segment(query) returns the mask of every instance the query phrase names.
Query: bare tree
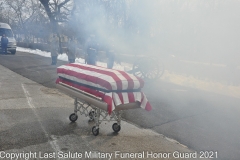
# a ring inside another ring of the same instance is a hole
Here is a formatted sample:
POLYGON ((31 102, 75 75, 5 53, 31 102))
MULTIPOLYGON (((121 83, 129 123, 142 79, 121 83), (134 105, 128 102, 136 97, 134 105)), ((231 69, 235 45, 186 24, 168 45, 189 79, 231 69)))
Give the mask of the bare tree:
MULTIPOLYGON (((61 41, 59 30, 59 23, 63 23, 68 21, 68 18, 71 13, 71 9, 73 8, 73 2, 70 0, 39 0, 45 9, 46 12, 49 18, 51 26, 52 32, 53 33, 57 33, 58 36, 61 41)), ((62 53, 62 45, 60 40, 59 43, 60 53, 62 53)))
POLYGON ((49 18, 50 22, 51 23, 53 32, 56 31, 58 31, 58 24, 64 22, 66 22, 68 19, 68 17, 70 14, 73 3, 72 4, 71 0, 39 0, 45 9, 46 12, 49 18))
POLYGON ((44 23, 46 23, 46 19, 43 10, 39 5, 38 1, 30 0, 3 0, 2 5, 3 3, 4 7, 3 13, 6 15, 2 14, 6 19, 7 16, 7 23, 11 24, 12 27, 15 32, 15 33, 24 35, 25 39, 25 40, 29 41, 32 36, 32 40, 34 39, 34 35, 39 31, 39 28, 42 28, 44 23))

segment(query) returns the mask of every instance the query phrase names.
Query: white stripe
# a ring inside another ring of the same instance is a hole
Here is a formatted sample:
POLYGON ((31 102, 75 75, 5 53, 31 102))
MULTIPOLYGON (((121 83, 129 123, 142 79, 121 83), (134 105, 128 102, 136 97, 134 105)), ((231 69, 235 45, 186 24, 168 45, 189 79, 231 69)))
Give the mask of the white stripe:
POLYGON ((124 90, 127 90, 128 88, 128 81, 122 74, 117 71, 114 72, 115 74, 120 80, 122 84, 122 88, 120 89, 124 90))
MULTIPOLYGON (((74 71, 80 73, 91 76, 102 79, 103 80, 107 82, 105 83, 109 82, 112 88, 112 90, 116 90, 117 89, 117 85, 115 80, 110 76, 105 74, 102 74, 97 72, 85 70, 74 67, 68 66, 64 66, 60 68, 62 68, 68 70, 74 71)), ((75 77, 76 78, 70 80, 79 80, 81 81, 81 83, 85 84, 99 88, 100 86, 101 85, 97 84, 81 79, 79 79, 75 77)), ((63 78, 68 78, 64 76, 66 75, 65 73, 61 73, 63 78)), ((73 75, 72 78, 74 77, 73 75)), ((76 81, 78 82, 80 81, 76 81)), ((59 73, 58 74, 59 76, 59 73)))
POLYGON ((143 100, 141 104, 141 108, 145 109, 146 107, 146 105, 148 101, 144 93, 143 94, 143 100))
MULTIPOLYGON (((86 67, 97 69, 99 70, 100 69, 104 71, 106 71, 114 73, 120 80, 122 84, 122 88, 120 89, 124 90, 128 89, 128 81, 119 71, 111 69, 106 68, 102 67, 104 68, 96 66, 94 66, 90 65, 92 66, 88 66, 86 67)), ((80 66, 79 63, 78 65, 80 66)), ((111 75, 110 77, 112 78, 111 75)), ((115 81, 114 78, 113 80, 115 81)), ((93 70, 92 72, 94 72, 93 70)), ((106 75, 105 73, 104 75, 106 75)))
POLYGON ((140 87, 140 82, 134 75, 128 74, 133 81, 134 83, 134 87, 132 88, 136 89, 139 89, 140 87))
POLYGON ((141 92, 133 92, 135 103, 136 101, 141 102, 141 92))
MULTIPOLYGON (((84 70, 76 67, 68 66, 63 66, 64 69, 73 71, 87 75, 102 79, 103 80, 107 82, 105 83, 109 82, 113 90, 116 90, 117 88, 116 82, 111 76, 104 74, 103 74, 93 71, 84 70)), ((96 85, 93 86, 99 87, 99 85, 96 86, 96 85)), ((87 80, 86 82, 88 82, 87 80)))
POLYGON ((113 100, 116 106, 120 105, 121 104, 123 103, 121 101, 118 94, 117 93, 113 93, 113 100))
POLYGON ((113 99, 112 102, 112 111, 115 110, 115 105, 113 99))
POLYGON ((122 84, 122 90, 127 90, 128 88, 128 80, 118 71, 114 70, 110 71, 113 72, 120 80, 122 84))
POLYGON ((123 99, 123 104, 125 104, 129 103, 128 94, 129 93, 124 92, 122 93, 123 99))
MULTIPOLYGON (((74 63, 75 65, 89 67, 87 68, 92 68, 105 71, 111 72, 113 73, 121 80, 122 84, 122 90, 126 90, 128 87, 129 82, 120 72, 120 71, 97 66, 89 65, 84 64, 74 63)), ((84 70, 76 67, 70 66, 66 66, 64 65, 57 68, 71 69, 71 68, 75 68, 74 72, 75 71, 81 73, 82 73, 97 77, 97 76, 102 79, 110 82, 111 83, 116 83, 114 79, 111 76, 104 74, 99 73, 95 71, 90 71, 84 70)), ((134 85, 133 89, 139 89, 140 85, 140 83, 138 79, 133 75, 125 72, 133 81, 134 85)), ((116 88, 117 86, 115 84, 111 86, 114 86, 116 88)))
POLYGON ((106 71, 114 73, 120 80, 122 84, 122 90, 124 90, 128 89, 128 80, 119 72, 121 71, 106 68, 102 68, 95 66, 91 66, 91 68, 100 69, 104 71, 106 71))
POLYGON ((133 92, 133 94, 135 102, 139 100, 136 98, 138 98, 137 93, 138 92, 133 92))
POLYGON ((108 90, 108 89, 104 87, 94 83, 87 81, 83 79, 79 79, 73 76, 68 75, 60 73, 58 73, 58 75, 64 78, 77 82, 91 86, 96 87, 102 89, 108 90))

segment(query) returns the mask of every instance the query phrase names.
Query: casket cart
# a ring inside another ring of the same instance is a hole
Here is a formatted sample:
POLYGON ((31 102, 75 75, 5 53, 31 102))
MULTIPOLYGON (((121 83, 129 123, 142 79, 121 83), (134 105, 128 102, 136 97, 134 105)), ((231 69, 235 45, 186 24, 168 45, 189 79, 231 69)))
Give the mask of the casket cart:
POLYGON ((147 110, 151 110, 151 106, 147 99, 145 95, 141 90, 144 84, 143 80, 133 75, 127 73, 123 71, 114 70, 101 67, 84 64, 77 63, 73 63, 58 67, 57 72, 59 77, 56 82, 57 84, 57 88, 70 95, 75 97, 74 106, 74 112, 69 117, 70 121, 75 122, 78 118, 78 112, 82 115, 90 118, 89 121, 94 121, 96 126, 93 126, 92 131, 93 135, 97 136, 99 134, 99 130, 101 122, 106 121, 117 121, 112 126, 113 132, 119 132, 121 129, 121 118, 122 110, 125 110, 137 108, 143 108, 147 110))
POLYGON ((138 56, 140 57, 135 57, 136 61, 134 62, 132 66, 132 70, 128 71, 128 73, 130 73, 145 80, 146 81, 151 82, 157 80, 163 75, 164 71, 164 66, 162 62, 156 57, 148 56, 138 56))

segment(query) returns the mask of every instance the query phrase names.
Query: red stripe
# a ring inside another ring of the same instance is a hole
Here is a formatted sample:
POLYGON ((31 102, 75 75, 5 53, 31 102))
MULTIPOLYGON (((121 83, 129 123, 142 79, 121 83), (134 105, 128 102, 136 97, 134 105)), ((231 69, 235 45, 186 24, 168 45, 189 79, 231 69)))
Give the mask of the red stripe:
POLYGON ((128 99, 129 103, 135 102, 135 98, 133 92, 128 92, 128 99))
MULTIPOLYGON (((116 83, 117 87, 117 90, 122 90, 122 81, 115 73, 110 70, 102 70, 102 68, 101 67, 97 68, 93 68, 88 66, 85 66, 77 64, 69 64, 66 66, 70 66, 85 70, 91 71, 107 75, 112 77, 116 83)), ((94 66, 97 67, 99 66, 94 66)))
POLYGON ((123 76, 127 79, 128 83, 128 88, 126 89, 133 89, 134 87, 134 82, 132 78, 125 72, 120 72, 120 71, 118 72, 122 74, 122 76, 123 76))
POLYGON ((63 68, 57 68, 57 73, 63 73, 63 68))
MULTIPOLYGON (((74 71, 65 69, 61 69, 61 72, 58 73, 60 73, 68 75, 75 77, 79 79, 81 79, 91 82, 95 84, 97 84, 109 90, 112 90, 112 87, 110 83, 109 82, 97 77, 92 76, 81 73, 74 71)), ((97 85, 96 86, 97 88, 97 85)))
POLYGON ((55 83, 58 84, 60 82, 60 78, 57 78, 55 83))
MULTIPOLYGON (((91 89, 87 87, 78 85, 78 84, 73 83, 67 80, 60 78, 59 77, 56 81, 56 83, 62 82, 63 83, 73 87, 79 89, 96 96, 102 98, 102 100, 108 104, 108 113, 111 114, 112 112, 112 101, 113 101, 112 97, 108 96, 103 93, 96 90, 91 89)), ((134 92, 127 92, 128 96, 129 103, 135 102, 136 101, 134 96, 134 92)), ((153 109, 152 108, 149 102, 147 101, 145 108, 145 110, 149 111, 153 109)), ((123 97, 122 93, 117 93, 122 104, 123 104, 123 97)), ((141 93, 141 103, 146 98, 142 91, 141 93)))
POLYGON ((117 95, 118 95, 121 102, 122 105, 123 103, 123 97, 122 93, 117 93, 117 95))
POLYGON ((149 111, 153 109, 152 108, 149 102, 148 101, 145 107, 145 110, 149 111))
MULTIPOLYGON (((107 69, 103 67, 97 66, 93 66, 98 68, 92 68, 91 65, 75 64, 68 64, 64 66, 69 66, 74 67, 85 70, 96 72, 101 74, 105 74, 106 75, 111 76, 116 83, 117 90, 122 90, 122 80, 117 76, 119 75, 114 73, 112 69, 107 69)), ((130 75, 124 71, 114 70, 116 72, 117 72, 127 79, 128 86, 127 89, 138 89, 143 87, 144 86, 144 82, 141 78, 134 76, 139 82, 139 86, 135 88, 134 87, 134 81, 137 81, 133 79, 132 79, 130 75)), ((63 72, 63 70, 64 68, 61 68, 61 67, 57 69, 57 73, 66 73, 67 75, 67 72, 63 72)))
MULTIPOLYGON (((56 81, 56 83, 62 82, 63 83, 73 87, 79 89, 96 96, 102 98, 102 100, 108 104, 108 113, 111 114, 112 110, 112 101, 113 101, 112 97, 108 96, 103 93, 96 90, 91 89, 84 86, 81 86, 64 79, 60 78, 59 77, 56 81)), ((134 94, 135 93, 131 92, 126 93, 128 94, 129 103, 135 102, 135 99, 134 94)), ((153 109, 152 108, 149 102, 147 100, 146 106, 144 106, 145 110, 149 111, 153 109)), ((118 93, 119 98, 122 104, 123 104, 123 98, 122 93, 118 93)), ((141 102, 146 98, 143 93, 142 91, 141 93, 141 97, 142 95, 141 102)))
POLYGON ((69 81, 59 78, 58 79, 58 83, 61 82, 68 85, 81 90, 96 96, 102 98, 103 100, 104 95, 105 94, 96 90, 91 89, 87 87, 78 85, 69 81))
POLYGON ((81 90, 96 96, 102 98, 102 100, 108 104, 108 113, 111 114, 112 110, 112 99, 111 97, 106 95, 103 93, 96 90, 91 89, 83 86, 78 85, 69 81, 59 78, 58 79, 57 81, 58 83, 61 82, 68 85, 81 90))
POLYGON ((103 99, 105 103, 106 102, 108 105, 108 113, 111 114, 112 112, 112 103, 113 99, 109 96, 105 95, 103 99))

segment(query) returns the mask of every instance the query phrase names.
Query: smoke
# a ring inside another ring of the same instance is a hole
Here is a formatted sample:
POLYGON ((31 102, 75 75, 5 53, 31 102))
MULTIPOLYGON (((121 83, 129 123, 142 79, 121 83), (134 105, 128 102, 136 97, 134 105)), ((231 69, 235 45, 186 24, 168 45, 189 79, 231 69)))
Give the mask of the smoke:
POLYGON ((119 2, 112 1, 116 4, 111 4, 110 1, 101 1, 103 2, 98 4, 96 0, 95 3, 88 3, 90 4, 82 3, 78 3, 79 7, 79 11, 75 15, 75 20, 76 20, 75 24, 79 26, 84 35, 86 40, 92 33, 96 36, 96 40, 102 45, 110 46, 114 45, 115 50, 121 53, 128 54, 138 54, 145 51, 145 47, 141 47, 146 44, 147 40, 145 39, 145 35, 139 33, 139 28, 143 29, 143 23, 139 23, 142 18, 138 14, 138 10, 134 11, 136 6, 133 5, 134 3, 130 1, 122 1, 120 4, 120 10, 118 7, 119 2))
POLYGON ((107 1, 77 1, 78 8, 74 18, 75 24, 79 29, 78 35, 84 35, 86 40, 89 35, 94 34, 99 44, 104 46, 109 46, 114 45, 116 51, 120 54, 145 55, 158 57, 158 59, 165 62, 166 69, 183 74, 192 75, 198 77, 206 77, 212 79, 216 78, 225 81, 226 77, 230 77, 236 80, 238 71, 238 64, 240 57, 238 52, 240 49, 240 30, 239 32, 240 24, 238 18, 240 1, 202 0, 152 0, 150 1, 144 0, 107 1), (234 72, 235 75, 229 74, 229 72, 234 72), (223 68, 215 66, 223 66, 223 68), (173 56, 175 59, 173 62, 173 56))

